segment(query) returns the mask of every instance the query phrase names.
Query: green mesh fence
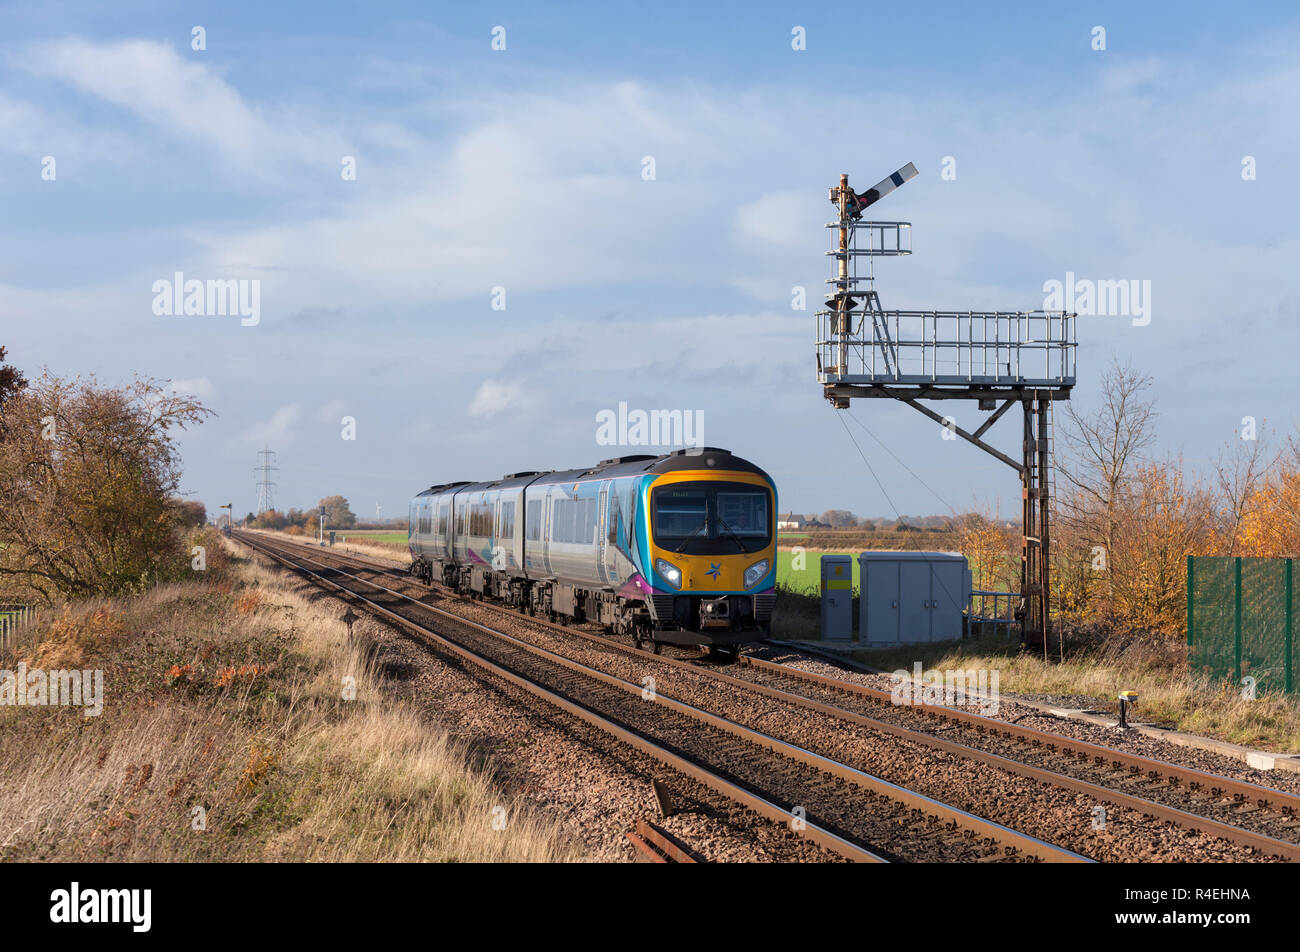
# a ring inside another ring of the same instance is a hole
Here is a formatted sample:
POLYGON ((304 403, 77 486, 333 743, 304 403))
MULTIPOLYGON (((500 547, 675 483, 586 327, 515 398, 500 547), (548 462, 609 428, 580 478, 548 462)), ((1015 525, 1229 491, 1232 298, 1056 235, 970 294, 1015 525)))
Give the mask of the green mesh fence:
POLYGON ((1298 609, 1293 591, 1293 560, 1222 557, 1188 557, 1187 618, 1189 664, 1193 671, 1202 671, 1217 679, 1230 679, 1239 684, 1246 677, 1254 678, 1256 692, 1294 690, 1293 672, 1296 659, 1293 638, 1298 609))

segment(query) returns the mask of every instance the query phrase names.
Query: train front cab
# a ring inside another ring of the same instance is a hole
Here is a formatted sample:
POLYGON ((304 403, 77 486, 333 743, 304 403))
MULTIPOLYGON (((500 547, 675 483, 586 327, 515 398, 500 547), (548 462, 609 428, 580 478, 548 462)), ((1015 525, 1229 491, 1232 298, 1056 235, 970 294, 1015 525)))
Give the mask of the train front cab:
POLYGON ((648 531, 650 538, 651 613, 654 619, 653 641, 677 644, 727 647, 768 637, 775 594, 776 562, 776 490, 771 478, 756 467, 751 471, 686 470, 659 475, 647 488, 648 531))

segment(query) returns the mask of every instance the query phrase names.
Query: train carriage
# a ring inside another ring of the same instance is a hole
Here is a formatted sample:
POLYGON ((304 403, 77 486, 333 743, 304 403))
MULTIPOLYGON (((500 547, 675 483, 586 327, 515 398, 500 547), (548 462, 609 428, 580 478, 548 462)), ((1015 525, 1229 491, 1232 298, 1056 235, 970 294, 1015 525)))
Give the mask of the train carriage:
POLYGON ((682 450, 663 456, 627 456, 603 461, 591 469, 541 473, 514 473, 494 482, 448 484, 431 487, 412 500, 409 538, 413 574, 430 583, 436 580, 475 597, 490 597, 535 614, 566 621, 593 621, 645 643, 731 645, 766 636, 774 603, 776 486, 759 467, 720 448, 682 450))

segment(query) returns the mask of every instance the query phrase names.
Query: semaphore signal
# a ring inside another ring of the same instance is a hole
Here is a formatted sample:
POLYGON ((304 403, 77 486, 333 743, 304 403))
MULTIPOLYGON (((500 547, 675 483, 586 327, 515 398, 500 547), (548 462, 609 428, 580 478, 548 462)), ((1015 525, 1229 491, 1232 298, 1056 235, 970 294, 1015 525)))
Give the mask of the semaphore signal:
POLYGON ((1061 310, 997 311, 883 310, 875 285, 874 259, 911 255, 911 222, 862 220, 862 212, 918 174, 912 162, 861 194, 850 188, 847 173, 828 192, 839 218, 827 225, 832 236, 832 268, 825 308, 817 313, 816 362, 819 383, 834 409, 847 409, 854 398, 890 398, 909 405, 1018 472, 1022 485, 1023 520, 1020 599, 1017 613, 1024 643, 1047 651, 1049 623, 1049 545, 1053 401, 1068 398, 1075 383, 1076 313, 1061 310), (1022 452, 1018 460, 985 443, 982 436, 1016 403, 1021 407, 1023 430, 1022 452), (938 399, 972 399, 990 415, 971 433, 918 401, 938 399))

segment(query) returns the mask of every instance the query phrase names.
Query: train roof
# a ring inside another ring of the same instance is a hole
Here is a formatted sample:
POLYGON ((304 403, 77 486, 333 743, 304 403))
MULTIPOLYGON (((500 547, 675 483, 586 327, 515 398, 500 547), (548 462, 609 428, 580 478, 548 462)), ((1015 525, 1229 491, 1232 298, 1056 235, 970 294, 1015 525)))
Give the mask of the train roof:
POLYGON ((589 478, 613 478, 647 473, 660 474, 686 470, 705 470, 712 469, 747 472, 768 476, 761 468, 726 449, 715 447, 704 447, 677 450, 663 455, 637 455, 617 457, 604 460, 589 469, 571 471, 541 480, 538 482, 571 482, 589 478))
POLYGON ((528 485, 567 484, 593 479, 604 479, 651 473, 658 474, 689 470, 709 470, 750 472, 768 478, 768 474, 756 465, 722 448, 714 447, 680 449, 664 455, 635 454, 606 459, 589 468, 541 472, 527 472, 508 474, 501 479, 482 482, 458 482, 436 485, 422 492, 419 496, 433 495, 449 490, 468 492, 528 485))

